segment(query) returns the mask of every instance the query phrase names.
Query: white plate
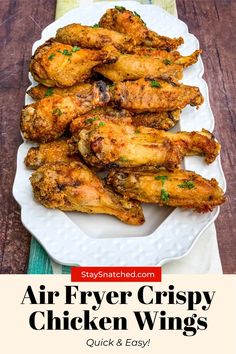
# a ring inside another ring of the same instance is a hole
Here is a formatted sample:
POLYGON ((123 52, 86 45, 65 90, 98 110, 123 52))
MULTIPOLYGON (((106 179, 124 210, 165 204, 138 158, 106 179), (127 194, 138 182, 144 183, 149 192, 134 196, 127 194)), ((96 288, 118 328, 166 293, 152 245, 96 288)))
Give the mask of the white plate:
MULTIPOLYGON (((187 210, 169 208, 152 205, 144 205, 144 212, 146 221, 143 226, 129 226, 110 216, 102 215, 89 215, 75 212, 65 213, 58 210, 49 210, 34 201, 29 180, 31 172, 24 167, 24 158, 31 144, 25 142, 19 148, 17 158, 17 169, 13 189, 14 196, 21 207, 21 213, 22 223, 37 239, 56 262, 67 265, 160 265, 183 256, 189 251, 199 236, 216 218, 219 212, 219 207, 210 213, 200 214, 187 210)), ((77 22, 88 25, 96 24, 104 12, 115 5, 124 6, 139 13, 149 27, 161 34, 173 37, 183 36, 185 43, 180 47, 180 51, 184 56, 199 48, 198 40, 188 32, 188 28, 184 23, 157 6, 149 5, 142 5, 132 1, 118 2, 101 2, 81 8, 74 9, 44 29, 41 39, 33 44, 33 51, 49 38, 54 36, 57 29, 70 23, 77 22)), ((202 78, 204 70, 201 58, 196 64, 185 70, 183 82, 187 84, 194 85, 199 87, 205 99, 204 104, 197 110, 192 107, 188 107, 183 110, 179 130, 199 130, 203 128, 213 131, 214 127, 214 118, 210 107, 207 84, 202 78)), ((215 177, 221 186, 225 191, 226 185, 219 157, 212 165, 206 165, 201 157, 187 157, 184 162, 185 168, 196 172, 207 178, 215 177)), ((26 95, 26 104, 31 103, 31 99, 26 95)), ((30 76, 31 83, 35 84, 30 76)))

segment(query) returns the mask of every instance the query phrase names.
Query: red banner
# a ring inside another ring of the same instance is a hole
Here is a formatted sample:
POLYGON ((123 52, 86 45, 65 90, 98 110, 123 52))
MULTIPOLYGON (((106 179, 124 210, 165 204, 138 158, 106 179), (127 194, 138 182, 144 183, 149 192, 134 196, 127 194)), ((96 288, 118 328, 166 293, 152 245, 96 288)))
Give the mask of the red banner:
POLYGON ((110 267, 94 267, 71 267, 71 281, 74 282, 148 282, 161 282, 161 277, 162 273, 161 271, 161 267, 116 267, 118 266, 110 267))

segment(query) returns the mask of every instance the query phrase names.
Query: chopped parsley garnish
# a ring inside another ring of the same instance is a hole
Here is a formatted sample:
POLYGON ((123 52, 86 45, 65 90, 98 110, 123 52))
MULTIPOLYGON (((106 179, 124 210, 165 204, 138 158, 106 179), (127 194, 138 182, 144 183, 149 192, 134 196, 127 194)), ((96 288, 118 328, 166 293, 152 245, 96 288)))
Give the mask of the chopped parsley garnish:
POLYGON ((52 88, 48 88, 45 93, 45 97, 49 97, 50 96, 54 93, 54 89, 52 88))
POLYGON ((121 6, 115 6, 115 10, 116 9, 119 11, 125 11, 126 10, 125 7, 121 6))
POLYGON ((165 202, 167 202, 169 199, 169 194, 163 187, 161 190, 161 200, 165 202))
POLYGON ((137 128, 134 132, 135 134, 139 134, 140 132, 139 128, 138 130, 137 128))
POLYGON ((138 17, 139 19, 140 17, 140 15, 135 11, 133 11, 134 15, 138 17))
POLYGON ((86 119, 85 123, 87 124, 91 124, 92 123, 98 119, 97 117, 93 117, 95 118, 90 118, 86 119))
POLYGON ((127 162, 128 160, 125 156, 121 156, 119 160, 123 162, 127 162))
POLYGON ((97 23, 93 25, 92 28, 99 28, 99 23, 98 25, 97 23))
POLYGON ((154 80, 153 79, 150 83, 151 87, 156 87, 160 88, 161 86, 162 85, 158 82, 154 80))
POLYGON ((178 187, 179 187, 183 189, 187 189, 191 190, 191 189, 195 188, 195 186, 193 182, 194 181, 184 181, 184 182, 178 185, 178 187))
POLYGON ((62 52, 63 55, 70 56, 72 55, 72 52, 71 52, 66 49, 65 48, 62 52))
POLYGON ((58 108, 54 109, 52 113, 53 113, 54 115, 61 116, 63 112, 58 108))
POLYGON ((53 53, 47 57, 49 58, 47 59, 52 60, 55 56, 55 54, 53 53))
POLYGON ((72 48, 72 52, 76 52, 80 50, 80 47, 76 46, 75 46, 72 48))
POLYGON ((163 187, 165 182, 168 178, 168 176, 159 176, 161 175, 153 177, 157 180, 161 180, 162 184, 163 187))
POLYGON ((101 121, 100 123, 99 121, 99 127, 105 126, 105 123, 101 121))
POLYGON ((168 59, 164 59, 163 62, 165 65, 171 65, 171 61, 168 59))

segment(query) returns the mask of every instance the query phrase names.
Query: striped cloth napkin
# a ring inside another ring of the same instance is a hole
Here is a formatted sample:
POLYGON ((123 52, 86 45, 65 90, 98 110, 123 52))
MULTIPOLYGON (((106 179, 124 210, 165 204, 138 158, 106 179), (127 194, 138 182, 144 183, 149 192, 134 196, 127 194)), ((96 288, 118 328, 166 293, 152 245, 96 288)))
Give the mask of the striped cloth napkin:
MULTIPOLYGON (((176 261, 173 261, 163 266, 163 273, 182 274, 191 274, 222 273, 222 268, 218 248, 215 227, 213 223, 200 237, 197 243, 188 255, 181 259, 176 261)), ((28 270, 28 274, 66 274, 70 273, 70 267, 60 265, 51 260, 40 244, 32 237, 31 243, 28 270)), ((55 18, 58 19, 71 9, 92 4, 94 2, 105 1, 103 0, 57 0, 56 13, 55 18)), ((171 14, 177 17, 176 0, 139 0, 138 2, 145 4, 152 4, 160 6, 171 14)))

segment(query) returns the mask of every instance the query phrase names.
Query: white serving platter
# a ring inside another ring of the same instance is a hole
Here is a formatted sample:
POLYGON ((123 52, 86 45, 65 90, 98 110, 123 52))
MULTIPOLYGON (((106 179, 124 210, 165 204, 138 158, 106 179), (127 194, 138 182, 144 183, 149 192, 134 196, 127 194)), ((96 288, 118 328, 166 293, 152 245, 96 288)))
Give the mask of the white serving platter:
MULTIPOLYGON (((13 189, 13 195, 21 207, 21 218, 24 225, 41 244, 53 260, 61 264, 70 265, 161 265, 171 260, 183 257, 192 247, 202 232, 215 220, 219 213, 219 206, 212 213, 200 214, 193 211, 178 208, 160 207, 153 205, 144 205, 144 211, 146 222, 141 226, 129 226, 111 216, 103 215, 91 215, 74 212, 66 213, 56 210, 48 210, 34 200, 29 179, 32 172, 26 169, 23 160, 32 144, 25 141, 19 148, 17 156, 17 169, 13 189)), ((142 5, 133 1, 117 2, 101 2, 72 10, 45 28, 42 33, 41 39, 33 44, 33 53, 39 45, 55 35, 57 29, 71 23, 78 23, 89 25, 96 24, 106 10, 116 5, 123 6, 140 14, 149 27, 161 34, 173 37, 183 36, 185 42, 179 49, 182 55, 187 55, 199 48, 199 43, 196 37, 189 33, 187 25, 157 6, 153 5, 142 5)), ((208 87, 202 77, 204 69, 201 57, 196 64, 185 70, 183 82, 187 84, 199 87, 205 99, 204 103, 198 110, 189 106, 183 110, 180 123, 174 130, 196 131, 204 128, 212 132, 214 128, 214 119, 209 102, 208 87)), ((226 184, 219 157, 211 165, 207 165, 201 157, 189 157, 184 159, 184 168, 198 173, 207 178, 215 177, 225 192, 226 184)), ((25 104, 32 103, 31 98, 26 94, 25 104)), ((36 84, 29 75, 32 85, 36 84)))

